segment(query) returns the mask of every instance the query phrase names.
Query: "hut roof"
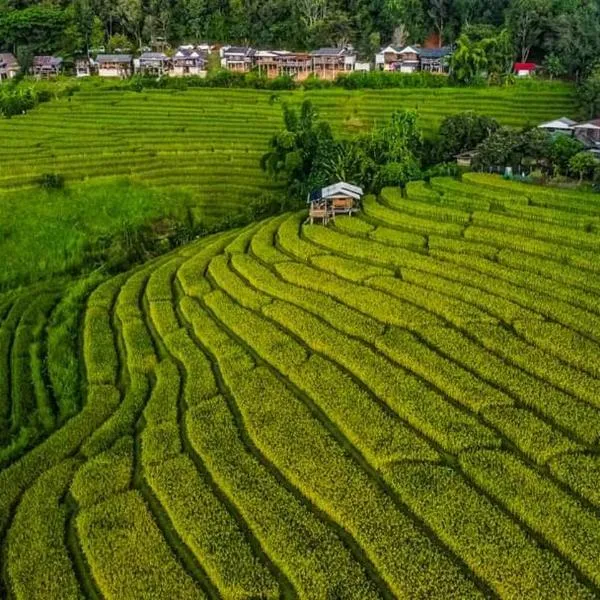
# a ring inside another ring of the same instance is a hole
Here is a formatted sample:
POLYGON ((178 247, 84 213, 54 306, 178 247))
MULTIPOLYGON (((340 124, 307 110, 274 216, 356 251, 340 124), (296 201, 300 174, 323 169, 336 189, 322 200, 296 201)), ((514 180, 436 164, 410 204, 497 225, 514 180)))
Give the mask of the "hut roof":
POLYGON ((308 203, 315 202, 324 199, 332 198, 341 196, 348 197, 358 200, 364 195, 363 189, 357 186, 344 182, 339 182, 321 189, 315 190, 309 195, 308 203))

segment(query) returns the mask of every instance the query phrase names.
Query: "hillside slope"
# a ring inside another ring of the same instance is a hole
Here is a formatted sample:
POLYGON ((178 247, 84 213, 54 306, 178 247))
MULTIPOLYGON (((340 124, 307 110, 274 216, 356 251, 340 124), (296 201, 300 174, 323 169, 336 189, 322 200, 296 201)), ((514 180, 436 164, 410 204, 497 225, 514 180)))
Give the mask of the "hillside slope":
MULTIPOLYGON (((110 598, 231 598, 522 597, 591 598, 600 594, 600 497, 598 493, 600 421, 600 204, 597 197, 509 184, 491 176, 470 175, 461 183, 445 178, 409 186, 408 198, 386 189, 379 200, 367 197, 361 218, 338 218, 333 227, 303 225, 304 214, 288 214, 195 243, 95 287, 84 306, 82 350, 87 386, 82 412, 61 422, 59 398, 43 379, 25 399, 16 383, 2 394, 3 430, 18 431, 45 414, 59 430, 0 474, 0 533, 4 585, 18 598, 76 598, 80 594, 110 598)), ((46 304, 11 296, 0 298, 0 349, 7 382, 28 381, 44 359, 46 345, 35 336, 60 299, 50 294, 46 304)))

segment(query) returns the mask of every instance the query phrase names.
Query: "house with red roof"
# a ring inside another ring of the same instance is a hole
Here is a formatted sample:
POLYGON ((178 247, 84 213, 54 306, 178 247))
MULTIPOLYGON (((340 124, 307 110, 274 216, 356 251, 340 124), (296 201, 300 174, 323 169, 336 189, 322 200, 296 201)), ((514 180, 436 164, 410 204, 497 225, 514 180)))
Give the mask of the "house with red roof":
POLYGON ((518 62, 514 64, 513 72, 519 77, 528 77, 532 75, 536 71, 537 67, 536 63, 528 62, 518 62))

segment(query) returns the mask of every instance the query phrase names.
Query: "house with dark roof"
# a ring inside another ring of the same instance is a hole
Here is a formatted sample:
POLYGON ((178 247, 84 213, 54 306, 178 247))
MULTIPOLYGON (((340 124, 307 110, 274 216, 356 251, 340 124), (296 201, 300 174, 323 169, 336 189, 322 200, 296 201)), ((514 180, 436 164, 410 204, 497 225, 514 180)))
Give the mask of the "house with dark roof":
POLYGON ((388 46, 382 49, 375 57, 375 65, 379 70, 392 71, 396 71, 404 73, 411 73, 421 70, 436 73, 443 73, 448 71, 449 65, 449 60, 452 53, 452 48, 448 46, 440 48, 422 48, 416 45, 400 47, 388 46))
POLYGON ((220 49, 221 66, 225 69, 240 72, 246 72, 250 71, 253 65, 253 56, 255 52, 252 48, 247 47, 226 46, 220 49))
POLYGON ((575 137, 585 145, 586 149, 596 155, 600 155, 600 118, 599 118, 576 124, 572 127, 575 137))
POLYGON ((449 63, 452 52, 452 48, 448 46, 438 48, 421 48, 419 51, 420 70, 435 73, 443 73, 449 71, 449 63))
POLYGON ((144 76, 153 77, 160 77, 168 73, 170 69, 170 60, 168 56, 161 52, 145 52, 140 55, 138 66, 138 72, 144 76))
POLYGON ((194 47, 180 47, 172 58, 171 65, 170 76, 178 77, 193 76, 206 76, 207 70, 207 54, 194 47))
POLYGON ((98 71, 98 75, 102 77, 113 78, 126 78, 130 77, 133 71, 133 57, 129 54, 101 54, 96 57, 95 63, 98 71))
POLYGON ((311 52, 313 73, 323 79, 335 79, 339 74, 353 72, 357 58, 356 52, 350 47, 347 46, 342 48, 322 48, 311 52))
POLYGON ((20 70, 20 67, 18 61, 12 53, 0 53, 0 82, 11 79, 17 75, 20 70))
POLYGON ((34 56, 31 71, 34 76, 38 78, 52 78, 58 76, 62 70, 63 59, 59 57, 49 56, 34 56))

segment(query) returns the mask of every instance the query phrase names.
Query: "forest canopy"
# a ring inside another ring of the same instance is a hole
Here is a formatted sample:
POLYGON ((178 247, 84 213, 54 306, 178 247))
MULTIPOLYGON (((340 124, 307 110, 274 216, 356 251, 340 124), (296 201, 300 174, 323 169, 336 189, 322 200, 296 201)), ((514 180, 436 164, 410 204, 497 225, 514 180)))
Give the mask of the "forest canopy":
POLYGON ((371 57, 384 44, 392 43, 396 45, 430 42, 437 44, 460 44, 463 50, 484 57, 494 53, 516 60, 542 62, 551 76, 586 76, 600 56, 600 0, 62 0, 37 2, 30 0, 0 0, 0 48, 18 53, 37 53, 56 52, 68 57, 95 48, 136 50, 159 41, 174 43, 204 41, 303 50, 323 46, 353 44, 364 57, 371 57))

